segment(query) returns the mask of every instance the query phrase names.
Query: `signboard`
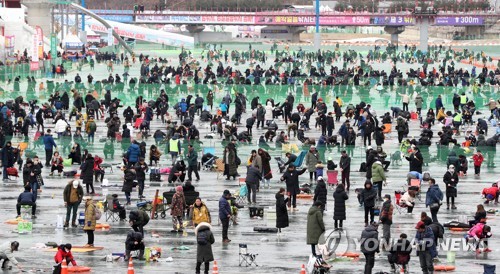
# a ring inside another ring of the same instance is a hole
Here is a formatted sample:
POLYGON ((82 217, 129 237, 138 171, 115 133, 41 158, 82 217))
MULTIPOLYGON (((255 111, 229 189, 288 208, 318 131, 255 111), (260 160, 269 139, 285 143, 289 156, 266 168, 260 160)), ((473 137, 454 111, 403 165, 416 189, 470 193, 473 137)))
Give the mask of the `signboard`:
POLYGON ((124 23, 131 23, 134 21, 133 16, 129 15, 101 15, 103 16, 99 16, 105 20, 112 21, 114 21, 124 23))
POLYGON ((38 36, 36 32, 32 35, 32 39, 31 54, 31 61, 36 62, 40 61, 39 60, 38 47, 38 36))
POLYGON ((30 64, 30 69, 31 71, 35 71, 39 69, 39 62, 37 61, 31 61, 30 64))
POLYGON ((136 15, 136 22, 148 23, 149 22, 157 22, 173 24, 181 24, 185 23, 194 24, 198 23, 201 24, 244 24, 253 25, 255 21, 255 16, 249 16, 245 15, 237 16, 215 15, 205 16, 201 15, 185 16, 174 16, 152 15, 136 15))
MULTIPOLYGON (((311 26, 315 25, 316 21, 315 16, 305 16, 292 15, 288 16, 260 16, 256 17, 255 23, 262 25, 290 25, 307 26, 311 26)), ((370 25, 370 16, 322 16, 318 19, 320 20, 319 24, 325 26, 342 26, 346 25, 351 26, 355 26, 370 25)))
POLYGON ((458 16, 452 17, 445 16, 441 17, 436 17, 435 20, 434 25, 438 25, 443 26, 443 25, 450 26, 467 26, 480 25, 484 25, 484 19, 483 17, 475 16, 458 16))
POLYGON ((113 29, 109 28, 108 30, 107 28, 107 38, 108 46, 112 46, 114 41, 113 38, 113 29))
POLYGON ((371 21, 371 24, 376 25, 380 25, 387 26, 385 25, 392 26, 403 26, 414 25, 415 23, 415 18, 414 18, 410 16, 380 16, 378 17, 373 17, 371 21))
POLYGON ((57 37, 55 33, 51 33, 51 39, 50 37, 51 45, 51 54, 53 59, 55 59, 56 56, 57 58, 57 37))
POLYGON ((38 42, 38 55, 39 59, 43 59, 44 53, 44 48, 43 35, 43 31, 40 26, 36 26, 36 34, 38 42))
POLYGON ((5 36, 5 47, 6 49, 10 49, 14 48, 15 44, 15 36, 11 35, 13 36, 5 36))

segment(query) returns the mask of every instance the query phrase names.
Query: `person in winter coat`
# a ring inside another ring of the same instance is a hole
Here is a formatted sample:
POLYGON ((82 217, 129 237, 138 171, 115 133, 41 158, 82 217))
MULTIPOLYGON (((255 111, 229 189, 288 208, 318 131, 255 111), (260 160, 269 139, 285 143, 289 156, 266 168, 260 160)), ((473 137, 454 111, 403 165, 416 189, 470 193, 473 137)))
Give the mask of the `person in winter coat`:
POLYGON ((494 204, 498 204, 499 190, 498 185, 497 183, 493 183, 491 187, 487 188, 484 188, 482 191, 482 195, 485 200, 484 204, 488 204, 493 201, 496 203, 494 204))
POLYGON ((419 94, 418 93, 414 99, 416 108, 417 110, 417 114, 418 112, 419 116, 421 116, 421 112, 423 105, 423 99, 421 95, 419 94))
POLYGON ((95 194, 93 183, 94 176, 93 172, 94 164, 94 159, 91 154, 88 154, 83 163, 80 167, 81 171, 81 173, 80 177, 82 181, 86 186, 86 193, 87 195, 91 195, 95 194), (91 192, 88 192, 90 188, 91 192))
POLYGON ((481 169, 481 165, 484 160, 484 156, 482 154, 480 150, 477 150, 475 154, 474 154, 472 158, 474 163, 474 170, 475 176, 479 176, 480 174, 481 169))
POLYGON ((66 259, 67 264, 71 263, 73 266, 77 266, 77 264, 71 252, 72 246, 71 244, 67 243, 68 244, 63 244, 59 246, 54 258, 55 263, 58 264, 55 268, 60 270, 62 261, 66 259))
POLYGON ((130 205, 131 203, 130 195, 134 187, 134 180, 136 180, 136 170, 132 167, 125 167, 124 170, 124 179, 121 191, 125 193, 126 201, 126 205, 130 205))
POLYGON ((370 181, 366 181, 364 185, 364 187, 360 194, 360 200, 363 202, 365 215, 364 216, 365 226, 369 225, 368 220, 368 215, 370 215, 370 223, 374 222, 374 212, 375 200, 377 196, 377 193, 373 187, 372 183, 370 181))
POLYGON ((228 237, 229 220, 232 218, 232 214, 231 207, 229 203, 229 201, 231 198, 231 194, 229 190, 224 190, 222 197, 219 200, 219 219, 221 220, 222 228, 222 239, 224 244, 230 243, 231 241, 228 237))
POLYGON ((127 151, 127 155, 128 165, 129 167, 133 167, 138 161, 140 156, 140 148, 138 143, 134 140, 130 146, 127 151))
POLYGON ((130 259, 131 255, 131 251, 139 251, 138 259, 141 260, 145 260, 144 255, 145 247, 143 239, 144 236, 139 232, 137 232, 133 230, 132 230, 128 232, 127 237, 125 243, 125 254, 124 261, 128 261, 130 259))
POLYGON ((415 239, 417 246, 417 256, 419 256, 420 264, 423 274, 429 274, 434 273, 433 259, 437 256, 436 242, 434 240, 434 235, 431 227, 425 225, 425 222, 419 221, 416 226, 417 231, 416 234, 415 239))
POLYGON ((72 227, 77 227, 76 220, 78 212, 78 208, 83 198, 83 188, 78 180, 73 180, 68 183, 64 189, 63 194, 64 204, 66 208, 66 219, 64 225, 66 229, 69 225, 69 221, 72 210, 73 211, 72 220, 72 224, 71 222, 72 227))
POLYGON ((148 213, 142 210, 131 210, 129 214, 129 223, 134 231, 139 232, 143 235, 144 235, 144 228, 148 223, 150 219, 148 213))
POLYGON ((200 180, 200 176, 198 172, 198 153, 197 153, 192 145, 189 145, 188 148, 187 158, 188 166, 188 177, 189 181, 192 181, 192 173, 194 172, 196 177, 196 181, 198 181, 200 180))
POLYGON ((55 151, 57 152, 54 152, 51 162, 51 171, 48 175, 52 176, 54 175, 54 171, 58 170, 58 175, 61 176, 61 174, 63 171, 63 159, 59 154, 59 152, 55 151))
POLYGON ((45 164, 46 167, 50 167, 50 161, 53 154, 53 148, 57 148, 57 146, 51 134, 50 135, 51 131, 52 130, 48 129, 46 134, 43 137, 43 141, 45 149, 45 155, 46 159, 45 164))
POLYGON ((409 161, 409 171, 415 171, 419 173, 422 173, 423 157, 418 147, 413 147, 413 151, 408 156, 404 157, 409 161))
MULTIPOLYGON (((262 181, 265 187, 266 184, 269 189, 270 187, 270 180, 273 176, 272 175, 271 168, 270 164, 271 158, 270 154, 268 152, 261 148, 259 148, 257 152, 260 157, 262 162, 262 166, 260 169, 262 173, 262 181)), ((257 187, 258 190, 260 188, 260 184, 258 182, 257 187)))
POLYGON ((270 101, 268 101, 265 107, 265 119, 266 125, 270 124, 273 119, 273 109, 272 102, 270 101))
POLYGON ((237 166, 236 159, 237 157, 235 149, 231 148, 230 146, 226 146, 225 151, 224 149, 223 161, 225 166, 224 171, 224 175, 226 175, 226 180, 230 180, 230 176, 231 178, 232 176, 234 181, 236 179, 238 164, 237 166))
POLYGON ((325 232, 325 226, 323 220, 323 214, 321 209, 323 205, 321 201, 316 201, 310 209, 309 209, 307 217, 307 244, 311 246, 312 255, 315 257, 321 258, 321 255, 316 255, 316 247, 319 243, 321 235, 325 232))
POLYGON ((204 223, 211 223, 211 217, 210 212, 208 208, 202 200, 198 197, 193 205, 191 205, 192 215, 192 220, 191 218, 192 223, 195 227, 199 224, 204 223))
POLYGON ((93 200, 91 196, 87 196, 85 199, 85 209, 84 218, 85 216, 84 225, 85 223, 83 230, 87 233, 88 239, 87 244, 83 247, 93 247, 94 245, 94 233, 96 225, 96 217, 95 215, 96 207, 93 200))
POLYGON ((342 184, 346 186, 346 191, 349 191, 350 187, 350 171, 351 159, 347 154, 346 150, 341 151, 341 157, 339 163, 339 167, 341 175, 341 180, 342 184))
POLYGON ((451 208, 454 209, 458 209, 455 205, 455 199, 457 196, 458 191, 457 190, 457 185, 459 181, 458 174, 455 170, 455 166, 453 165, 449 165, 448 170, 445 174, 443 178, 443 182, 445 183, 446 189, 446 196, 447 208, 449 211, 450 207, 450 199, 451 201, 451 208))
POLYGON ((410 260, 411 256, 412 247, 411 243, 407 238, 408 236, 404 233, 402 233, 396 243, 392 245, 389 251, 390 253, 388 256, 388 261, 390 264, 392 273, 397 273, 395 264, 401 265, 403 269, 404 274, 408 274, 409 272, 407 266, 410 260))
POLYGON ((176 191, 172 198, 172 202, 170 207, 171 209, 172 222, 173 228, 172 233, 183 232, 183 218, 185 210, 186 203, 184 194, 182 186, 177 186, 176 191))
POLYGON ((377 196, 380 201, 382 197, 382 187, 385 182, 386 184, 386 178, 384 169, 381 162, 379 161, 375 161, 372 166, 371 168, 372 172, 372 177, 373 185, 376 185, 378 189, 377 188, 378 191, 377 196))
POLYGON ((256 195, 258 182, 262 179, 262 176, 258 166, 249 166, 247 172, 246 178, 245 180, 248 191, 247 192, 247 200, 249 204, 253 203, 256 204, 256 195))
POLYGON ((322 202, 323 205, 321 209, 324 213, 326 207, 327 199, 327 194, 328 192, 326 184, 322 176, 318 177, 317 184, 314 193, 313 201, 315 202, 318 201, 322 202))
POLYGON ((344 191, 344 186, 343 184, 339 184, 333 194, 334 202, 334 215, 333 213, 334 224, 335 230, 339 229, 343 230, 343 221, 346 220, 346 200, 348 200, 348 196, 345 190, 344 191))
POLYGON ((305 163, 309 172, 310 177, 310 181, 312 181, 314 175, 314 179, 317 180, 316 171, 316 166, 320 158, 319 154, 315 147, 316 146, 311 146, 305 157, 305 163))
POLYGON ((381 208, 380 215, 380 223, 382 223, 383 227, 383 239, 387 242, 385 243, 389 243, 390 239, 390 228, 392 224, 392 220, 393 212, 394 208, 391 201, 391 196, 387 193, 384 197, 384 201, 381 208))
POLYGON ((467 241, 473 240, 475 241, 476 247, 476 254, 480 254, 481 253, 480 246, 481 241, 483 242, 483 246, 484 246, 483 252, 491 252, 492 250, 488 248, 488 240, 486 240, 492 236, 491 229, 491 227, 485 224, 480 222, 473 226, 468 232, 466 236, 467 241))
POLYGON ((136 174, 136 179, 138 183, 139 190, 138 191, 138 198, 141 199, 146 198, 143 194, 144 189, 145 185, 146 172, 149 170, 148 166, 145 162, 145 158, 140 157, 138 162, 134 165, 134 167, 136 174))
POLYGON ((429 181, 430 186, 426 194, 426 207, 429 207, 431 212, 432 220, 434 222, 438 222, 437 215, 437 214, 442 203, 443 198, 443 194, 439 187, 436 183, 434 178, 431 178, 429 181))
POLYGON ((364 274, 371 274, 375 263, 375 253, 380 252, 379 248, 378 229, 378 224, 375 222, 371 222, 370 225, 367 225, 361 234, 360 244, 361 250, 364 255, 366 260, 364 270, 364 274))
POLYGON ((276 228, 278 228, 278 233, 281 233, 281 229, 289 226, 289 221, 288 214, 287 205, 289 198, 285 198, 286 192, 285 188, 280 188, 278 192, 275 196, 276 200, 276 228))
POLYGON ((214 260, 212 249, 212 245, 215 241, 213 234, 211 231, 212 228, 210 224, 205 222, 202 222, 196 226, 195 230, 195 234, 197 242, 197 259, 195 273, 200 274, 201 263, 204 263, 204 273, 207 274, 209 273, 210 266, 210 262, 214 260))
POLYGON ((399 203, 399 205, 408 207, 407 208, 407 212, 408 214, 412 214, 413 209, 415 205, 415 203, 416 191, 414 190, 410 189, 404 193, 401 197, 399 203))
POLYGON ((34 197, 33 193, 31 193, 31 188, 29 185, 25 185, 24 190, 18 197, 16 206, 17 216, 16 218, 21 218, 21 206, 23 205, 27 205, 31 206, 32 215, 32 219, 36 219, 36 200, 34 197))
POLYGON ((263 128, 264 127, 264 123, 266 115, 266 109, 260 104, 258 104, 258 106, 256 110, 257 125, 257 129, 259 129, 259 126, 263 128))
POLYGON ((287 170, 283 175, 281 178, 281 181, 285 181, 286 185, 287 194, 290 198, 288 201, 288 208, 290 208, 290 203, 292 206, 294 211, 296 211, 296 196, 300 193, 299 182, 299 176, 306 172, 307 168, 303 168, 301 171, 297 171, 294 165, 290 164, 287 169, 287 170))

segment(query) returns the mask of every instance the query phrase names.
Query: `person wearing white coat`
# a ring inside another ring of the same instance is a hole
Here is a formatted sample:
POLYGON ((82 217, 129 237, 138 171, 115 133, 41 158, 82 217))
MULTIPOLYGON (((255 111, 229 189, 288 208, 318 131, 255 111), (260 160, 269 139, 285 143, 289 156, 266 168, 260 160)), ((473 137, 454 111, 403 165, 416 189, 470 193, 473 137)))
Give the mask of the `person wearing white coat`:
POLYGON ((59 119, 56 123, 54 129, 54 130, 58 135, 59 138, 65 130, 66 131, 68 124, 64 119, 59 119))
POLYGON ((271 102, 269 101, 266 106, 265 109, 266 110, 265 115, 266 125, 268 125, 273 119, 273 107, 271 102))

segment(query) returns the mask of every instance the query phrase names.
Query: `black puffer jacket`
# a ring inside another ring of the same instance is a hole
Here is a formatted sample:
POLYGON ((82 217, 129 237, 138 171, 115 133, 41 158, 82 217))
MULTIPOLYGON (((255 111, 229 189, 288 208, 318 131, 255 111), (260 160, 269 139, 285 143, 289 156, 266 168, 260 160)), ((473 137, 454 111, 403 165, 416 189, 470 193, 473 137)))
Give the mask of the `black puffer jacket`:
POLYGON ((326 205, 327 201, 327 188, 325 183, 323 180, 319 180, 315 189, 313 201, 320 201, 324 204, 322 205, 326 205))
POLYGON ((346 220, 346 207, 345 202, 348 198, 348 196, 344 189, 344 187, 341 183, 336 189, 334 193, 333 192, 334 204, 334 214, 333 219, 336 220, 346 220))

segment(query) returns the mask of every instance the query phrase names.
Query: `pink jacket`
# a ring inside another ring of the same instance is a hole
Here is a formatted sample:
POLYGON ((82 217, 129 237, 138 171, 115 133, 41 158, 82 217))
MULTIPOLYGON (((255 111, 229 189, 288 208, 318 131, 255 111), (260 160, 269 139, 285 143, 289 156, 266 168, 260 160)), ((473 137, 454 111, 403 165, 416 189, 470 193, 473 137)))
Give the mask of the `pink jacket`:
POLYGON ((485 237, 485 235, 483 235, 483 229, 485 224, 483 223, 477 223, 476 225, 471 228, 468 232, 468 234, 470 237, 474 237, 476 236, 480 239, 485 237))

